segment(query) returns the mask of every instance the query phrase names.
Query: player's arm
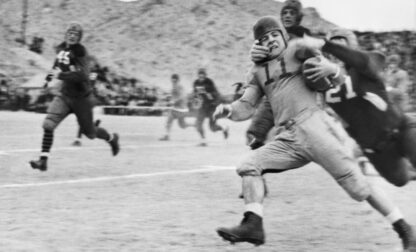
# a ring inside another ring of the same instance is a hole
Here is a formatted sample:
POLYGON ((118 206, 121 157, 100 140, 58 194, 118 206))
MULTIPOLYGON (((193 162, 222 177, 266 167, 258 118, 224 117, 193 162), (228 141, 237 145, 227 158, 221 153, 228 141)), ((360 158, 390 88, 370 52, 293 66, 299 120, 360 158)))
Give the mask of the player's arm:
POLYGON ((79 67, 75 66, 71 66, 71 70, 66 72, 59 72, 57 75, 57 79, 64 80, 62 81, 79 82, 89 81, 89 76, 79 67))
POLYGON ((361 73, 369 77, 375 78, 379 78, 379 72, 384 62, 384 56, 380 55, 380 57, 371 57, 372 55, 370 53, 335 43, 326 40, 324 45, 321 51, 329 53, 333 55, 337 58, 342 61, 348 66, 352 67, 361 73))
POLYGON ((248 80, 249 84, 245 90, 241 98, 237 100, 230 104, 220 104, 216 109, 214 113, 214 118, 218 118, 226 116, 227 117, 234 121, 241 121, 249 119, 254 113, 256 109, 258 103, 260 99, 264 94, 263 92, 257 83, 255 74, 250 73, 248 80))
POLYGON ((244 92, 241 98, 231 103, 231 109, 232 113, 230 114, 229 118, 234 121, 242 121, 251 118, 255 111, 257 106, 257 104, 260 99, 263 95, 260 91, 258 87, 259 86, 249 85, 244 92))
POLYGON ((327 77, 333 86, 336 86, 341 84, 345 82, 345 80, 346 76, 341 72, 343 72, 340 66, 333 62, 329 61, 326 57, 322 56, 319 56, 319 61, 312 61, 308 63, 313 67, 306 69, 305 68, 303 72, 306 78, 314 82, 316 82, 320 79, 327 77))

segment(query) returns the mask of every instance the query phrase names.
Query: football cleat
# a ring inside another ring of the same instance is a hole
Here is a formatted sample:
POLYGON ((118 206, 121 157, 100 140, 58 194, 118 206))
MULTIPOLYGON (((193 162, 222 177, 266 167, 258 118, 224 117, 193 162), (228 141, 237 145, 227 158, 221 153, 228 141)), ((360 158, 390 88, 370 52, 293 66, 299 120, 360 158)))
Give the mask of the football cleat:
POLYGON ((228 228, 221 227, 217 229, 218 235, 227 241, 231 242, 233 244, 239 242, 246 242, 251 243, 257 246, 261 245, 265 243, 265 236, 263 228, 262 218, 259 216, 251 212, 246 212, 242 221, 240 225, 234 227, 228 228))
POLYGON ((81 146, 82 144, 80 140, 75 140, 72 144, 72 146, 81 146))
POLYGON ((114 132, 113 137, 109 143, 111 147, 113 156, 115 156, 119 153, 120 149, 119 142, 119 136, 116 132, 115 134, 114 132))
POLYGON ((166 135, 162 137, 158 140, 163 141, 169 141, 170 139, 171 138, 167 135, 166 135))
POLYGON ((30 161, 30 164, 33 169, 37 169, 41 171, 47 171, 47 160, 45 159, 41 159, 37 160, 34 160, 30 161))
POLYGON ((228 139, 229 135, 229 127, 227 126, 225 126, 223 130, 224 139, 228 139))

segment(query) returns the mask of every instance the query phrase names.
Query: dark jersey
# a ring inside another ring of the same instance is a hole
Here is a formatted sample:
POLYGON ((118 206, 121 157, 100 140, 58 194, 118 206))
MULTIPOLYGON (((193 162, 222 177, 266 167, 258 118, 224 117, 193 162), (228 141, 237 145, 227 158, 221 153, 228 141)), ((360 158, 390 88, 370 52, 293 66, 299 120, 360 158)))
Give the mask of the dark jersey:
POLYGON ((393 130, 399 127, 403 117, 402 113, 395 105, 391 103, 387 97, 387 93, 381 75, 384 63, 384 56, 379 53, 362 51, 353 49, 327 41, 322 50, 333 55, 345 63, 348 75, 344 83, 334 88, 327 91, 325 95, 327 104, 348 124, 347 130, 354 139, 364 148, 375 148, 382 141, 386 140, 393 130))
POLYGON ((62 84, 61 93, 68 96, 73 97, 82 97, 88 95, 92 90, 92 86, 89 79, 89 68, 87 58, 87 52, 84 46, 80 44, 71 45, 69 46, 64 42, 57 46, 56 53, 57 51, 56 57, 53 68, 56 69, 60 69, 61 73, 58 75, 58 79, 62 80, 62 84))
POLYGON ((202 107, 206 107, 215 106, 219 104, 220 102, 220 95, 214 83, 211 79, 207 78, 201 81, 200 79, 195 80, 193 85, 194 91, 195 94, 202 98, 203 102, 202 107))

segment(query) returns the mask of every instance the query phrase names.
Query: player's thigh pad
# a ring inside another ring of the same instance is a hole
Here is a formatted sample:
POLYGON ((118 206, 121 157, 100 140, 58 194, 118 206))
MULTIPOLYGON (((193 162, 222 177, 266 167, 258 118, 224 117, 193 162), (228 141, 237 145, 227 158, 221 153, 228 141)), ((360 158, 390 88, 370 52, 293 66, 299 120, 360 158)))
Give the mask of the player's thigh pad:
POLYGON ((302 152, 302 148, 299 142, 296 138, 296 132, 295 128, 290 130, 286 130, 279 134, 276 139, 257 149, 251 152, 249 156, 237 167, 237 173, 241 176, 258 176, 262 175, 264 171, 273 172, 279 172, 300 167, 310 162, 307 160, 302 152))
POLYGON ((43 127, 44 129, 53 131, 59 124, 71 111, 71 109, 68 103, 64 97, 60 96, 55 96, 48 108, 47 113, 47 115, 43 123, 43 127))
POLYGON ((350 147, 345 146, 339 136, 340 132, 336 132, 341 129, 335 125, 333 120, 325 113, 316 113, 316 116, 312 116, 302 124, 302 130, 304 130, 307 141, 307 146, 308 152, 312 160, 322 166, 338 183, 352 198, 358 201, 362 201, 368 198, 371 193, 371 187, 360 169, 357 161, 353 156, 350 147))

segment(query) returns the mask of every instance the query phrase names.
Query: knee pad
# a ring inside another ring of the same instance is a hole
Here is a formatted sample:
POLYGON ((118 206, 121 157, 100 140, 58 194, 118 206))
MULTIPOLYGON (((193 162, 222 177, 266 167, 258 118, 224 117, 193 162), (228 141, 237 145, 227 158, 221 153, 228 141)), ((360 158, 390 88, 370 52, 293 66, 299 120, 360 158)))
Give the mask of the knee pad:
POLYGON ((363 175, 361 176, 357 173, 352 172, 338 179, 337 180, 338 184, 349 194, 349 196, 355 200, 360 202, 366 200, 371 194, 371 187, 370 185, 363 175))
POLYGON ((47 117, 43 122, 43 125, 42 126, 44 130, 54 131, 58 124, 59 123, 57 123, 51 118, 47 117))
POLYGON ((248 162, 244 162, 237 167, 237 174, 242 177, 243 176, 261 176, 262 174, 262 173, 261 169, 258 168, 252 164, 248 162))

